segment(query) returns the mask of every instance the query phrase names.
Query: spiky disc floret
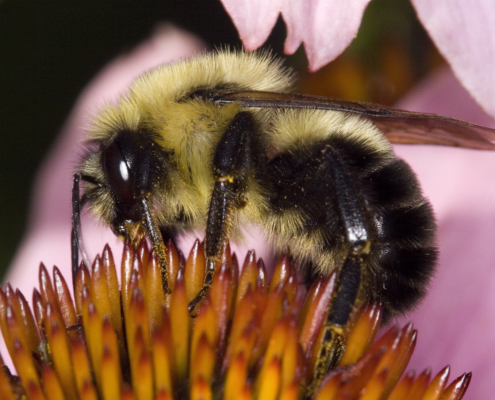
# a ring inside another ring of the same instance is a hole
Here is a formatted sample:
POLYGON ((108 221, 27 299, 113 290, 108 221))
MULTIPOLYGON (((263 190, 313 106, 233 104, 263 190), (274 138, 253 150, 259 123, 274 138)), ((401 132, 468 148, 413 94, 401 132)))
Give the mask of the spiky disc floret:
MULTIPOLYGON (((201 287, 204 271, 204 251, 197 240, 187 260, 168 242, 169 280, 173 289, 171 295, 163 295, 159 264, 144 240, 136 251, 126 243, 121 266, 122 283, 119 289, 114 259, 107 245, 90 270, 83 266, 78 272, 74 304, 64 278, 55 266, 52 280, 43 264, 39 271, 39 290, 34 289, 32 310, 22 294, 8 285, 0 293, 0 326, 18 375, 14 377, 6 366, 0 374, 0 398, 5 399, 212 399, 297 399, 306 398, 320 344, 322 327, 335 284, 335 274, 325 278, 319 277, 307 293, 298 291, 296 271, 286 257, 281 257, 269 282, 263 262, 256 259, 254 251, 248 253, 240 273, 236 257, 226 248, 209 294, 195 319, 188 317, 187 305, 201 287)), ((356 312, 347 329, 347 349, 338 367, 328 374, 313 397, 319 399, 347 398, 358 399, 384 398, 404 399, 405 393, 419 399, 461 399, 469 383, 470 373, 459 377, 447 388, 448 366, 432 379, 429 369, 417 377, 410 373, 400 378, 414 349, 416 333, 409 324, 402 329, 393 327, 379 340, 372 344, 381 319, 381 307, 372 304, 356 312)))

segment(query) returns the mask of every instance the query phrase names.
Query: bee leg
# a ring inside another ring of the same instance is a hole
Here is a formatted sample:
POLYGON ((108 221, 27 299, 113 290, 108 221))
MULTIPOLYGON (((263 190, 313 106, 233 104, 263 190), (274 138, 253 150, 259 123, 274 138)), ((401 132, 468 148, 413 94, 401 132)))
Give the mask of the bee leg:
POLYGON ((80 181, 82 180, 94 183, 93 179, 78 172, 73 174, 72 201, 72 217, 71 240, 71 261, 72 273, 73 287, 75 291, 76 278, 79 267, 79 253, 80 251, 84 262, 88 267, 90 264, 89 259, 83 243, 81 229, 81 209, 87 201, 87 197, 84 195, 80 198, 80 181))
POLYGON ((76 280, 77 273, 79 266, 79 241, 81 229, 81 218, 80 195, 79 184, 81 177, 81 173, 75 173, 73 176, 72 201, 72 218, 71 241, 71 255, 72 277, 74 292, 75 294, 76 280))
POLYGON ((215 263, 220 260, 223 250, 227 244, 233 215, 236 209, 243 205, 243 195, 248 177, 252 168, 252 145, 255 128, 254 120, 251 114, 247 112, 239 112, 232 120, 217 146, 213 161, 213 172, 215 183, 211 199, 208 215, 205 240, 205 253, 206 257, 205 276, 202 288, 189 305, 189 314, 193 315, 197 305, 207 294, 211 285, 215 271, 215 263))
POLYGON ((345 326, 349 319, 359 289, 361 273, 362 258, 358 256, 350 255, 345 261, 339 274, 337 285, 335 290, 336 294, 330 303, 327 312, 327 316, 321 341, 321 348, 314 368, 313 377, 308 392, 313 395, 316 394, 326 373, 337 366, 345 350, 344 331, 345 326))
POLYGON ((361 281, 361 271, 363 264, 363 258, 370 250, 369 230, 364 208, 360 201, 360 196, 344 166, 339 156, 329 144, 322 151, 322 162, 330 168, 336 197, 338 213, 344 228, 344 241, 348 247, 348 254, 340 270, 334 296, 329 305, 322 340, 321 349, 316 362, 313 378, 310 388, 310 393, 316 393, 326 372, 337 365, 341 358, 345 349, 344 340, 344 329, 355 304, 361 281))
POLYGON ((162 289, 165 294, 171 294, 171 289, 168 280, 167 273, 168 275, 168 264, 166 254, 167 249, 162 238, 161 232, 155 219, 150 211, 147 197, 143 197, 141 200, 141 207, 145 225, 153 246, 153 249, 159 261, 162 281, 162 289))

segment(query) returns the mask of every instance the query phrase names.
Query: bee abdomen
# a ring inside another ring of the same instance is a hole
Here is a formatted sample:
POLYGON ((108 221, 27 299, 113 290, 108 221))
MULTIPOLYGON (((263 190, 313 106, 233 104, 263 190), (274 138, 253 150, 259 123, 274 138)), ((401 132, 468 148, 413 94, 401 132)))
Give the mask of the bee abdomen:
POLYGON ((340 138, 321 142, 310 149, 303 147, 279 154, 270 161, 268 168, 272 175, 272 181, 275 195, 271 199, 274 221, 271 225, 271 234, 278 238, 273 242, 277 251, 289 251, 301 268, 310 270, 307 275, 328 274, 341 267, 350 251, 350 245, 346 240, 345 218, 339 210, 339 190, 351 190, 362 210, 362 223, 366 226, 370 244, 369 254, 364 255, 364 269, 362 273, 362 283, 358 298, 359 302, 371 301, 383 303, 385 319, 404 312, 414 306, 425 294, 427 285, 433 273, 437 255, 435 244, 436 227, 431 207, 422 194, 416 177, 409 166, 401 160, 395 159, 392 153, 372 151, 361 143, 340 138), (344 188, 335 186, 335 167, 325 162, 322 156, 327 145, 332 146, 339 159, 346 176, 344 188), (299 223, 288 224, 289 218, 299 223))
POLYGON ((433 273, 437 258, 437 250, 435 244, 436 226, 431 206, 423 196, 416 178, 410 167, 405 162, 396 159, 386 166, 373 173, 369 178, 373 184, 375 196, 374 206, 377 217, 377 238, 373 255, 376 270, 374 274, 369 274, 371 280, 369 289, 371 299, 384 303, 384 315, 385 319, 404 312, 412 307, 424 296, 429 281, 433 273))

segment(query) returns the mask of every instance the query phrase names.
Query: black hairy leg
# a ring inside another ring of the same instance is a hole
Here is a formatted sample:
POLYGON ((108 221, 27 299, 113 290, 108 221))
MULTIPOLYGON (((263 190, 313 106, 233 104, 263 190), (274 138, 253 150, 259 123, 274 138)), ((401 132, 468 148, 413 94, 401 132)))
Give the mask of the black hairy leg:
MULTIPOLYGON (((270 178, 273 184, 275 195, 270 199, 274 213, 280 223, 280 228, 275 224, 274 235, 283 236, 287 230, 287 226, 283 225, 290 215, 296 212, 302 217, 298 230, 290 232, 289 236, 295 236, 299 242, 306 240, 303 247, 316 247, 315 255, 330 254, 332 259, 338 258, 334 265, 339 270, 351 256, 355 259, 366 258, 371 251, 372 239, 377 234, 366 206, 361 187, 345 159, 346 154, 331 142, 327 141, 310 147, 281 153, 269 163, 268 169, 273 174, 270 178)), ((352 282, 354 286, 350 292, 356 293, 344 302, 337 302, 342 309, 337 312, 339 319, 334 322, 342 325, 346 323, 352 308, 361 281, 357 280, 352 282)), ((321 265, 322 259, 305 259, 302 268, 311 270, 306 272, 306 276, 315 276, 321 273, 328 275, 333 271, 328 265, 321 265)), ((297 246, 291 247, 290 237, 284 243, 288 242, 290 252, 297 251, 297 246)), ((296 262, 300 259, 300 254, 293 254, 296 262)), ((350 281, 345 285, 351 285, 350 281)))
POLYGON ((80 245, 79 245, 81 234, 81 209, 80 188, 79 184, 81 179, 81 174, 76 172, 73 176, 72 201, 72 218, 71 241, 71 259, 72 277, 74 293, 75 293, 76 281, 77 272, 79 267, 79 251, 80 245))
POLYGON ((327 314, 320 353, 316 363, 313 377, 312 388, 318 388, 325 373, 339 363, 345 349, 343 332, 353 310, 361 283, 361 274, 363 266, 363 259, 370 251, 370 231, 366 217, 366 213, 360 193, 354 185, 350 174, 341 158, 331 145, 327 144, 321 152, 321 164, 319 168, 330 181, 334 190, 334 196, 333 204, 328 200, 324 203, 329 207, 335 208, 343 229, 343 240, 347 249, 347 256, 339 271, 335 293, 328 309, 327 314))
POLYGON ((153 246, 153 249, 159 261, 162 281, 162 286, 164 294, 171 294, 171 289, 167 278, 168 270, 168 264, 166 256, 166 247, 158 225, 156 219, 152 214, 149 205, 149 200, 144 196, 141 200, 141 210, 144 223, 153 246))
POLYGON ((361 271, 363 267, 363 259, 361 256, 349 255, 340 269, 334 296, 328 307, 327 314, 327 318, 325 323, 320 352, 316 361, 313 375, 313 379, 310 385, 309 391, 314 394, 320 386, 323 378, 327 371, 337 366, 345 350, 344 337, 344 328, 348 321, 356 299, 361 281, 361 271))
POLYGON ((72 205, 72 217, 71 240, 71 261, 72 277, 74 292, 75 294, 75 289, 77 273, 79 268, 79 253, 81 253, 83 257, 83 261, 89 268, 89 259, 85 249, 82 238, 81 215, 81 209, 89 199, 85 195, 80 196, 80 182, 83 181, 89 182, 97 186, 99 183, 89 176, 77 172, 73 174, 73 178, 72 197, 71 201, 72 205))
POLYGON ((213 174, 215 182, 208 213, 205 241, 205 253, 206 257, 205 276, 202 288, 189 305, 189 312, 192 316, 197 305, 207 294, 212 282, 216 264, 220 259, 228 240, 234 211, 243 205, 243 196, 249 176, 253 168, 253 152, 255 128, 254 116, 247 112, 240 112, 235 116, 222 137, 216 148, 213 160, 213 174))
MULTIPOLYGON (((305 218, 304 222, 306 231, 299 234, 311 233, 321 238, 321 252, 333 253, 337 251, 341 256, 341 262, 334 296, 329 306, 321 348, 314 371, 314 378, 309 390, 316 390, 327 370, 338 363, 344 351, 344 328, 354 307, 361 285, 361 276, 364 265, 364 260, 370 252, 372 231, 370 221, 362 194, 354 181, 352 172, 339 151, 334 149, 333 143, 324 142, 309 150, 302 149, 300 154, 289 153, 281 154, 271 162, 272 171, 276 171, 272 181, 280 182, 278 194, 271 200, 275 211, 280 213, 283 221, 284 211, 298 209, 305 218), (292 162, 297 157, 299 164, 292 162)), ((327 274, 332 271, 319 266, 319 270, 327 274)), ((313 262, 307 263, 315 268, 313 262)))

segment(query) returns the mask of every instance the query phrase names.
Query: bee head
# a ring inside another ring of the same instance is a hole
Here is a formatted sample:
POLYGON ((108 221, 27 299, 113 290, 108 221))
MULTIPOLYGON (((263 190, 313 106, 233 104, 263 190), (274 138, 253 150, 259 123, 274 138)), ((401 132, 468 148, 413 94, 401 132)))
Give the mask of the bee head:
POLYGON ((152 135, 147 132, 128 130, 120 130, 109 143, 101 145, 101 164, 109 188, 115 204, 115 213, 110 225, 118 236, 124 236, 124 232, 129 232, 129 225, 139 225, 143 219, 141 207, 141 199, 149 197, 158 180, 165 173, 164 169, 166 165, 158 145, 154 141, 152 135))

